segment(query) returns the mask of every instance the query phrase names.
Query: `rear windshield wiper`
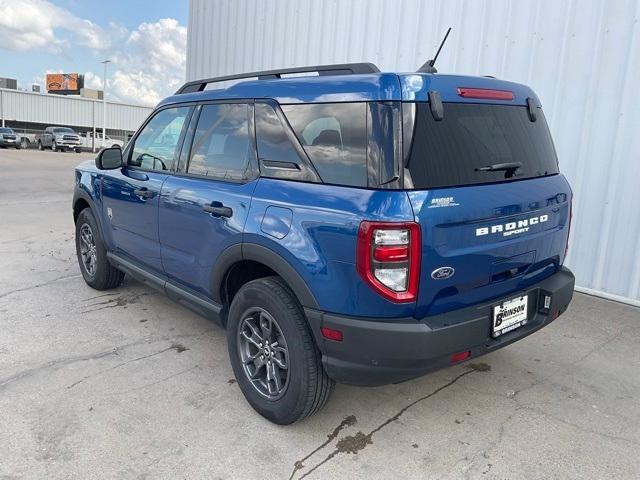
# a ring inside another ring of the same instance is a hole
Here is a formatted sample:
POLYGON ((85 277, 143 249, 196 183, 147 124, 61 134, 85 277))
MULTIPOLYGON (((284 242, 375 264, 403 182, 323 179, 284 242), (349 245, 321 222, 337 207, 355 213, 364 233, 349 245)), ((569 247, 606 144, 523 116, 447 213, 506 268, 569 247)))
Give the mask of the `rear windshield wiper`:
POLYGON ((505 171, 504 177, 509 178, 513 177, 516 171, 523 166, 521 162, 507 162, 505 163, 499 163, 476 168, 475 171, 489 172, 496 171, 505 171))
POLYGON ((514 171, 522 167, 522 162, 507 162, 505 163, 499 163, 491 165, 483 166, 475 169, 475 171, 514 171))

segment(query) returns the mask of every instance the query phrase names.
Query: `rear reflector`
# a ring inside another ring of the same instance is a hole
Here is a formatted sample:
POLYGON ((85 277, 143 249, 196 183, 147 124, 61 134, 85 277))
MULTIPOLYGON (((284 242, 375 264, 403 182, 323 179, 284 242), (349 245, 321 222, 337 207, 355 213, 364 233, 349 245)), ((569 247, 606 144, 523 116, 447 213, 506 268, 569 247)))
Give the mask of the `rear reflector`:
POLYGON ((458 86, 457 91, 459 96, 466 98, 486 99, 499 100, 505 100, 510 101, 514 99, 514 95, 512 91, 489 89, 460 87, 459 87, 458 86))
POLYGON ((472 352, 468 351, 463 351, 465 352, 460 352, 452 355, 451 358, 451 363, 455 363, 460 362, 469 358, 472 352))
POLYGON ((341 342, 343 339, 343 334, 341 331, 332 329, 327 327, 321 327, 321 332, 324 337, 330 340, 341 342))
POLYGON ((409 251, 407 244, 402 246, 380 246, 374 249, 374 259, 381 262, 394 261, 404 261, 408 259, 409 251))

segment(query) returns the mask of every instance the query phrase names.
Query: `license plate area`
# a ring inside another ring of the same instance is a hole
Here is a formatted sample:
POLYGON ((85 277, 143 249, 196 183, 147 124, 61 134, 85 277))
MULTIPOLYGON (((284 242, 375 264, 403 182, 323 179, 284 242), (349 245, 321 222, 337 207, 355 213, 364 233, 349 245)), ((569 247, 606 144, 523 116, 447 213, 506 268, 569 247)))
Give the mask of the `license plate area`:
POLYGON ((493 307, 492 318, 492 325, 491 332, 493 339, 519 328, 527 323, 528 301, 528 295, 524 295, 516 297, 504 301, 500 304, 493 307))

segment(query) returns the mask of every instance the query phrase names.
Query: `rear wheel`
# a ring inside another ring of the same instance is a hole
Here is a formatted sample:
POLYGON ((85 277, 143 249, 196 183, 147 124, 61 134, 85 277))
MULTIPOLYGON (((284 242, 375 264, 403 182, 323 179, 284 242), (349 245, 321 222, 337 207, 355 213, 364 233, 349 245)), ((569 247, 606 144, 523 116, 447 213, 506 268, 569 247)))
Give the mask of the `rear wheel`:
POLYGON ((279 424, 291 424, 313 414, 325 405, 335 384, 326 374, 322 366, 320 354, 315 344, 303 311, 291 291, 279 277, 268 277, 252 281, 244 285, 235 296, 231 305, 227 327, 227 336, 229 353, 236 380, 246 399, 256 411, 272 422, 279 424))
POLYGON ((105 290, 117 287, 122 281, 124 277, 124 273, 118 270, 109 263, 103 241, 99 232, 95 218, 89 207, 80 212, 76 222, 76 246, 77 256, 83 278, 88 285, 97 290, 105 290))

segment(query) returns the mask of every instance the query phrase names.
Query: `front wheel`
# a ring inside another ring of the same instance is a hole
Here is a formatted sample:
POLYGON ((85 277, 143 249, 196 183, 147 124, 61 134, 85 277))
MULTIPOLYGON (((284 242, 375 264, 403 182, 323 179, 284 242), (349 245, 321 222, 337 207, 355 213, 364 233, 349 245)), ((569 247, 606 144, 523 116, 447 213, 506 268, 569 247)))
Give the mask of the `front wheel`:
POLYGON ((75 151, 75 153, 80 153, 82 152, 81 148, 76 148, 75 151))
POLYGON ((320 355, 303 312, 292 292, 279 277, 266 277, 246 283, 235 296, 230 308, 227 327, 227 336, 229 355, 237 382, 246 399, 257 412, 274 423, 284 425, 296 422, 320 410, 326 404, 335 384, 327 375, 323 368, 320 355))
POLYGON ((58 147, 55 141, 54 141, 51 148, 53 152, 57 152, 58 151, 58 147))
POLYGON ((106 253, 106 249, 102 239, 94 216, 90 208, 86 208, 80 212, 76 222, 76 248, 78 261, 82 275, 86 283, 93 288, 99 290, 105 290, 117 287, 122 281, 124 277, 124 273, 118 270, 109 263, 106 253))

